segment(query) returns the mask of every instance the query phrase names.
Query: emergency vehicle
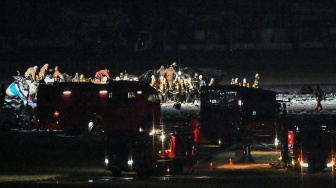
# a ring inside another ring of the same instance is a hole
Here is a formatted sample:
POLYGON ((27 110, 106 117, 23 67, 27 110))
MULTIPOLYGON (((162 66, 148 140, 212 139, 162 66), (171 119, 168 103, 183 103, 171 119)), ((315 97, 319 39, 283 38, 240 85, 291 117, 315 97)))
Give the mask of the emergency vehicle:
POLYGON ((68 82, 60 83, 56 83, 52 85, 39 85, 38 92, 36 112, 38 127, 46 129, 57 130, 63 130, 69 133, 81 133, 89 128, 92 132, 95 128, 89 126, 98 126, 105 127, 103 131, 128 130, 151 129, 154 124, 158 125, 160 117, 161 111, 159 98, 157 92, 145 82, 117 81, 112 81, 107 84, 97 84, 85 82, 81 83, 68 82), (93 125, 89 122, 94 122, 96 117, 100 118, 100 125, 93 125))
POLYGON ((327 130, 325 126, 316 124, 312 121, 308 122, 302 122, 292 121, 288 127, 287 135, 288 136, 284 137, 283 143, 282 156, 285 158, 281 159, 286 162, 288 166, 297 171, 310 172, 328 170, 333 170, 335 167, 335 161, 333 147, 333 139, 331 133, 327 130))
POLYGON ((142 175, 159 174, 192 173, 195 162, 194 157, 194 142, 192 132, 188 127, 179 125, 166 125, 161 124, 160 128, 155 129, 155 128, 150 131, 136 132, 127 131, 122 133, 116 132, 108 135, 107 139, 105 161, 106 169, 111 171, 113 176, 117 176, 123 174, 133 174, 142 175))
POLYGON ((161 108, 157 91, 146 82, 124 81, 113 81, 106 84, 80 83, 56 83, 52 85, 39 85, 36 110, 37 116, 37 120, 41 127, 52 129, 59 129, 67 132, 84 133, 94 133, 98 131, 104 136, 105 144, 105 159, 106 169, 111 171, 113 175, 119 175, 123 173, 135 173, 141 175, 158 172, 171 173, 183 172, 185 168, 192 170, 193 164, 193 136, 192 131, 187 124, 185 127, 174 123, 163 123, 161 116, 161 108))
POLYGON ((212 143, 229 145, 248 135, 252 135, 254 137, 275 137, 277 130, 277 111, 278 105, 276 99, 276 92, 256 88, 250 88, 233 85, 216 85, 214 86, 208 86, 202 87, 201 96, 200 95, 201 104, 200 109, 201 125, 200 132, 212 143))

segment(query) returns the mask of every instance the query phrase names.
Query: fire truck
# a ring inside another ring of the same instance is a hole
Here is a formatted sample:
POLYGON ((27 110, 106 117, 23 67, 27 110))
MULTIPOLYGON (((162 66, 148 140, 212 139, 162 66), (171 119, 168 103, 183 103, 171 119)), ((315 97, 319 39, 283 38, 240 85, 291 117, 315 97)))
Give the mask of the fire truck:
POLYGON ((249 88, 236 85, 216 85, 214 86, 206 86, 202 88, 200 100, 201 100, 200 114, 201 120, 201 125, 200 132, 212 143, 229 145, 240 140, 248 135, 255 137, 275 137, 277 130, 278 104, 276 100, 276 92, 265 90, 258 88, 249 88))
POLYGON ((96 118, 99 117, 101 122, 98 122, 104 126, 104 131, 123 130, 130 130, 147 129, 152 128, 153 123, 158 125, 161 112, 160 107, 160 103, 157 92, 146 83, 144 82, 120 81, 114 81, 107 84, 81 83, 66 82, 62 83, 56 83, 52 85, 39 85, 38 90, 37 105, 36 110, 37 120, 38 126, 45 129, 58 130, 63 130, 69 133, 81 133, 89 128, 95 130, 88 125, 96 118))
POLYGON ((135 132, 130 131, 119 133, 121 132, 116 132, 108 134, 106 147, 105 161, 106 169, 111 171, 113 176, 118 176, 122 174, 133 174, 142 175, 159 174, 192 173, 195 162, 194 155, 194 141, 192 133, 187 127, 178 125, 169 125, 165 124, 156 129, 152 129, 151 131, 135 132))
POLYGON ((286 127, 288 127, 282 140, 282 154, 281 152, 282 159, 286 164, 294 170, 298 171, 309 172, 329 170, 333 170, 335 167, 335 161, 333 147, 333 137, 327 129, 327 125, 320 124, 312 119, 306 117, 303 121, 296 118, 291 118, 291 119, 286 127))
POLYGON ((58 129, 73 133, 89 133, 91 135, 97 132, 104 136, 105 144, 105 159, 106 169, 111 171, 113 175, 119 175, 123 173, 134 173, 141 175, 156 173, 181 173, 187 170, 192 170, 194 158, 194 150, 192 129, 187 126, 169 122, 163 122, 161 115, 161 107, 157 91, 150 86, 148 82, 124 81, 112 81, 107 84, 79 83, 56 83, 52 85, 40 85, 38 90, 37 105, 36 109, 37 121, 40 127, 51 129, 58 129))

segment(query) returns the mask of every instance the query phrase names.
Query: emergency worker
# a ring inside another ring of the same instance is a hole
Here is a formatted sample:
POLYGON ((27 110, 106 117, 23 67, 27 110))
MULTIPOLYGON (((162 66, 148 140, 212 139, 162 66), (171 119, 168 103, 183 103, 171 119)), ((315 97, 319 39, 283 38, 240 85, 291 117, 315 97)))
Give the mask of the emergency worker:
POLYGON ((213 78, 212 77, 208 85, 208 86, 212 86, 215 85, 215 79, 213 78))
POLYGON ((98 79, 100 80, 98 81, 101 81, 105 75, 109 80, 110 78, 109 73, 109 69, 102 69, 104 70, 97 71, 95 74, 95 78, 98 79))
POLYGON ((199 96, 199 75, 197 71, 196 73, 195 71, 194 76, 192 80, 193 85, 195 90, 195 97, 198 98, 199 96))
POLYGON ((78 73, 75 73, 75 75, 73 79, 72 78, 72 82, 79 82, 79 78, 80 80, 78 73))
POLYGON ((86 80, 83 74, 81 74, 79 78, 79 82, 86 82, 86 80))
POLYGON ((26 72, 25 73, 25 77, 30 80, 35 81, 36 81, 37 70, 38 68, 39 67, 36 66, 28 68, 26 72))
POLYGON ((173 82, 177 74, 176 73, 176 72, 172 66, 170 66, 170 67, 166 69, 166 76, 169 86, 169 90, 172 90, 174 85, 173 86, 173 82))
POLYGON ((232 78, 230 84, 231 85, 235 85, 235 81, 234 78, 232 78))
POLYGON ((244 77, 242 86, 245 87, 249 87, 249 83, 247 83, 246 77, 245 79, 244 77))
POLYGON ((161 77, 160 76, 161 82, 160 80, 159 90, 158 90, 159 92, 161 103, 167 103, 168 101, 168 85, 166 79, 167 78, 161 77))
POLYGON ((24 129, 30 129, 32 127, 31 123, 31 119, 33 115, 33 110, 32 106, 29 105, 27 99, 26 101, 25 99, 20 101, 19 114, 21 121, 21 128, 24 129))
POLYGON ((253 137, 251 134, 250 135, 246 129, 243 134, 243 139, 244 145, 243 143, 244 154, 244 158, 245 162, 253 162, 254 160, 251 154, 251 149, 253 142, 254 142, 253 137))
POLYGON ((181 89, 178 77, 176 77, 173 83, 174 84, 173 91, 173 97, 174 103, 179 103, 180 101, 180 89, 181 89))
POLYGON ((239 85, 239 81, 238 78, 235 78, 234 85, 239 85))
POLYGON ((58 68, 58 66, 55 66, 53 76, 55 82, 60 82, 61 80, 65 80, 64 79, 58 68))
POLYGON ((49 65, 47 64, 46 64, 40 69, 39 74, 39 80, 42 81, 43 81, 47 73, 49 65))
POLYGON ((315 88, 313 93, 312 96, 313 97, 316 99, 316 106, 315 110, 323 110, 323 108, 321 102, 325 97, 325 93, 324 92, 320 87, 321 86, 317 85, 316 88, 315 88))
POLYGON ((161 66, 157 71, 157 72, 161 78, 161 76, 165 77, 166 75, 166 70, 164 66, 162 64, 161 66))
POLYGON ((186 103, 187 91, 187 81, 184 75, 181 75, 181 78, 179 82, 180 82, 180 88, 181 86, 180 93, 180 102, 182 103, 186 103))
POLYGON ((255 76, 255 80, 253 84, 253 88, 259 88, 260 86, 259 80, 260 78, 259 73, 256 73, 255 76))
POLYGON ((194 86, 192 82, 192 80, 189 76, 187 83, 187 97, 186 102, 190 104, 194 104, 195 98, 195 90, 194 86))
POLYGON ((120 80, 124 80, 124 73, 122 72, 120 72, 119 77, 120 80))
POLYGON ((158 90, 159 86, 159 84, 157 80, 153 74, 151 77, 151 81, 150 86, 152 87, 156 90, 158 90))
POLYGON ((201 90, 203 86, 206 86, 206 83, 204 79, 203 81, 203 76, 201 75, 199 75, 199 87, 201 90))
POLYGON ((171 66, 176 72, 177 68, 177 62, 172 62, 171 66))
POLYGON ((104 76, 101 81, 100 84, 107 84, 108 82, 108 78, 105 76, 104 76))

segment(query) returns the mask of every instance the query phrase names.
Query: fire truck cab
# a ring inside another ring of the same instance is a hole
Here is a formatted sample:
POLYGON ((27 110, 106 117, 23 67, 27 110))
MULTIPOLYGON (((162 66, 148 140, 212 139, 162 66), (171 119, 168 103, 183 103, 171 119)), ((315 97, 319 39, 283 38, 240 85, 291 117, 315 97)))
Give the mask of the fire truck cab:
POLYGON ((36 108, 37 122, 40 128, 62 130, 67 132, 82 133, 88 129, 95 130, 89 124, 95 118, 100 117, 100 126, 104 127, 104 131, 113 131, 128 130, 137 131, 140 129, 151 129, 154 124, 158 125, 161 112, 160 102, 157 92, 145 82, 121 81, 112 81, 107 84, 81 83, 56 83, 52 85, 40 85, 38 89, 37 106, 36 108))
POLYGON ((222 144, 229 145, 242 138, 243 134, 251 135, 254 137, 270 137, 275 136, 277 124, 277 107, 276 94, 275 92, 261 89, 250 88, 233 85, 217 85, 213 86, 208 86, 202 87, 201 96, 201 105, 200 109, 201 123, 201 128, 200 130, 209 141, 215 144, 222 144))
POLYGON ((333 147, 333 139, 331 133, 323 126, 316 124, 304 124, 296 122, 289 126, 287 133, 287 137, 284 138, 283 143, 282 156, 289 167, 297 171, 310 172, 327 170, 331 170, 335 168, 335 163, 333 147))

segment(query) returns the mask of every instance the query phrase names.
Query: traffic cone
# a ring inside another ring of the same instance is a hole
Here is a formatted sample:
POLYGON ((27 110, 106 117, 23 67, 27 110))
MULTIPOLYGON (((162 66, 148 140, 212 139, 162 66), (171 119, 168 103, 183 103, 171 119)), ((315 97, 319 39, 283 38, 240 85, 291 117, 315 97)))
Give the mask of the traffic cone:
POLYGON ((230 157, 229 164, 231 167, 233 164, 232 159, 230 157))

